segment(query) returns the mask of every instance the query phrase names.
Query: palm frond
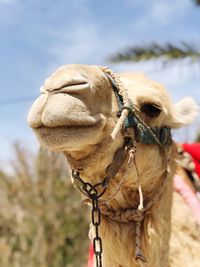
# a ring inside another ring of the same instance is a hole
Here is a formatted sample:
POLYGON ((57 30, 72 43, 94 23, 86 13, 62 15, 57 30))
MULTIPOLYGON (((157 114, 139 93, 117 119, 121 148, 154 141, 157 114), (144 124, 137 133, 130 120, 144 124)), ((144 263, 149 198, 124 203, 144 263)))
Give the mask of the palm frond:
POLYGON ((173 44, 167 43, 169 44, 162 45, 155 43, 145 46, 134 46, 129 48, 123 52, 120 52, 112 56, 111 56, 109 60, 114 63, 117 63, 126 61, 131 61, 136 62, 146 60, 157 59, 162 57, 163 59, 168 60, 174 60, 188 58, 188 57, 193 61, 195 61, 200 60, 200 50, 195 49, 193 46, 185 42, 183 42, 178 46, 173 44))
POLYGON ((194 1, 196 5, 200 5, 200 0, 193 0, 193 3, 194 1))

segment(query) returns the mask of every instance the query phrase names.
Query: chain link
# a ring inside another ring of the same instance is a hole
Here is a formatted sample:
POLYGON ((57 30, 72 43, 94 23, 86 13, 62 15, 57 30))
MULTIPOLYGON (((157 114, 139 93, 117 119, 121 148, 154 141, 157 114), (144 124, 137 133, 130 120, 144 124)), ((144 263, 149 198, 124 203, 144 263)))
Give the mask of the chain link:
POLYGON ((101 223, 101 212, 99 206, 99 198, 103 195, 106 190, 107 186, 105 186, 106 182, 106 178, 104 179, 102 183, 94 184, 96 185, 91 185, 90 183, 86 182, 83 181, 79 174, 79 172, 75 172, 73 169, 72 174, 74 181, 80 190, 91 200, 92 204, 91 216, 92 222, 93 227, 94 225, 95 232, 95 236, 93 240, 93 244, 94 252, 96 259, 96 267, 102 267, 102 255, 103 249, 102 240, 100 236, 99 235, 99 227, 101 223), (97 188, 101 186, 102 190, 99 194, 97 188))
POLYGON ((129 149, 132 147, 132 140, 129 138, 125 138, 125 143, 123 148, 118 150, 116 152, 112 163, 107 167, 106 172, 106 176, 103 180, 103 181, 94 185, 90 184, 89 182, 85 182, 80 176, 80 173, 74 170, 72 170, 72 175, 74 182, 75 187, 85 195, 91 200, 92 206, 91 214, 92 224, 95 230, 95 236, 93 240, 93 244, 94 252, 96 259, 96 267, 102 267, 102 257, 103 249, 102 240, 99 234, 99 229, 101 222, 101 211, 99 207, 99 199, 105 192, 107 188, 111 178, 115 177, 116 174, 121 164, 124 160, 125 159, 129 149))
POLYGON ((102 267, 102 255, 103 249, 101 236, 100 238, 99 233, 99 227, 101 223, 101 212, 99 207, 98 198, 94 198, 92 201, 92 223, 95 229, 95 236, 93 240, 93 244, 94 252, 96 259, 96 267, 102 267))

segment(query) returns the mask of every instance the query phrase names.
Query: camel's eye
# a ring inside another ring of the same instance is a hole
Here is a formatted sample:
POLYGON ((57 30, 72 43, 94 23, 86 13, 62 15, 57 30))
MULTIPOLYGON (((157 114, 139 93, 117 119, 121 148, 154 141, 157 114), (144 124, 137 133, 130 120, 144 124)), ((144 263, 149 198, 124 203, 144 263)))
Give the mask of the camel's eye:
POLYGON ((147 116, 153 118, 158 117, 161 111, 161 107, 160 107, 157 105, 153 103, 146 103, 142 105, 141 108, 141 112, 142 112, 147 116))

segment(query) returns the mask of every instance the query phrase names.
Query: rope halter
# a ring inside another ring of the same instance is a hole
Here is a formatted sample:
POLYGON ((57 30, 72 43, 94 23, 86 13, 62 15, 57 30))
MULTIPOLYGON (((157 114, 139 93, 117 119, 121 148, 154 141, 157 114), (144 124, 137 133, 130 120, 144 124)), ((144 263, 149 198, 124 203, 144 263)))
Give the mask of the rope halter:
POLYGON ((101 208, 104 216, 116 222, 125 223, 132 221, 136 222, 135 237, 135 259, 140 262, 146 262, 146 259, 143 253, 141 245, 141 226, 146 214, 152 206, 159 198, 164 190, 164 189, 169 171, 168 165, 169 161, 167 159, 166 168, 161 179, 161 184, 151 200, 144 206, 142 189, 140 183, 140 175, 135 161, 136 145, 139 142, 147 145, 151 144, 155 144, 165 151, 165 147, 169 146, 172 142, 171 135, 171 129, 165 126, 163 127, 150 127, 140 118, 138 109, 133 106, 128 97, 127 92, 120 81, 108 67, 99 67, 111 83, 113 91, 116 97, 119 109, 117 113, 119 118, 117 123, 111 135, 111 136, 114 141, 118 134, 122 132, 124 139, 124 146, 116 151, 112 162, 106 169, 106 175, 101 182, 94 185, 87 183, 80 177, 80 172, 73 170, 72 173, 75 187, 80 191, 85 194, 92 204, 92 221, 96 231, 96 235, 93 242, 96 240, 100 241, 100 245, 101 249, 99 250, 95 244, 94 248, 96 257, 96 267, 102 267, 102 262, 101 258, 102 248, 101 239, 99 236, 98 228, 100 224, 101 208), (106 200, 101 199, 108 187, 111 179, 115 177, 121 165, 127 157, 129 154, 128 167, 133 164, 136 169, 139 195, 139 206, 135 209, 125 209, 114 212, 110 210, 103 208, 101 204, 111 200, 119 191, 122 185, 122 180, 115 193, 106 200), (98 210, 98 223, 95 222, 94 215, 98 210), (135 140, 133 140, 133 131, 134 135, 135 140))

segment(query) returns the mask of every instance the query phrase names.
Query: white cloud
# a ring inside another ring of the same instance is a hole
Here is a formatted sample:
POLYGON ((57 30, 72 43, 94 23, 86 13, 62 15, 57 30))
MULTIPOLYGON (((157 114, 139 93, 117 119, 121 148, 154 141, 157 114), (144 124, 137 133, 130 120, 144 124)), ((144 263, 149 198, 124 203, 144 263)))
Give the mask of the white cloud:
POLYGON ((156 21, 163 24, 167 24, 170 23, 171 19, 184 14, 187 10, 189 2, 189 0, 175 0, 173 1, 173 5, 168 2, 170 1, 162 0, 154 0, 152 5, 150 8, 149 12, 151 17, 156 21))
POLYGON ((51 47, 49 49, 50 54, 52 54, 56 56, 58 61, 60 61, 68 63, 72 62, 77 63, 82 61, 83 62, 88 60, 89 62, 91 59, 91 55, 93 55, 95 50, 97 49, 97 44, 99 39, 98 36, 98 29, 93 25, 85 23, 79 23, 81 24, 68 29, 65 31, 60 33, 60 36, 58 37, 58 33, 57 31, 56 35, 58 39, 58 43, 51 47))
POLYGON ((17 2, 19 0, 0 0, 0 4, 12 4, 17 2))
POLYGON ((124 0, 126 5, 130 8, 137 11, 140 15, 138 20, 134 21, 135 27, 136 25, 139 30, 144 30, 150 28, 148 27, 152 25, 163 26, 170 25, 175 22, 174 21, 174 20, 179 19, 187 12, 188 12, 188 8, 191 7, 191 0, 173 0, 173 2, 172 2, 165 0, 153 0, 149 1, 141 0, 124 0))

